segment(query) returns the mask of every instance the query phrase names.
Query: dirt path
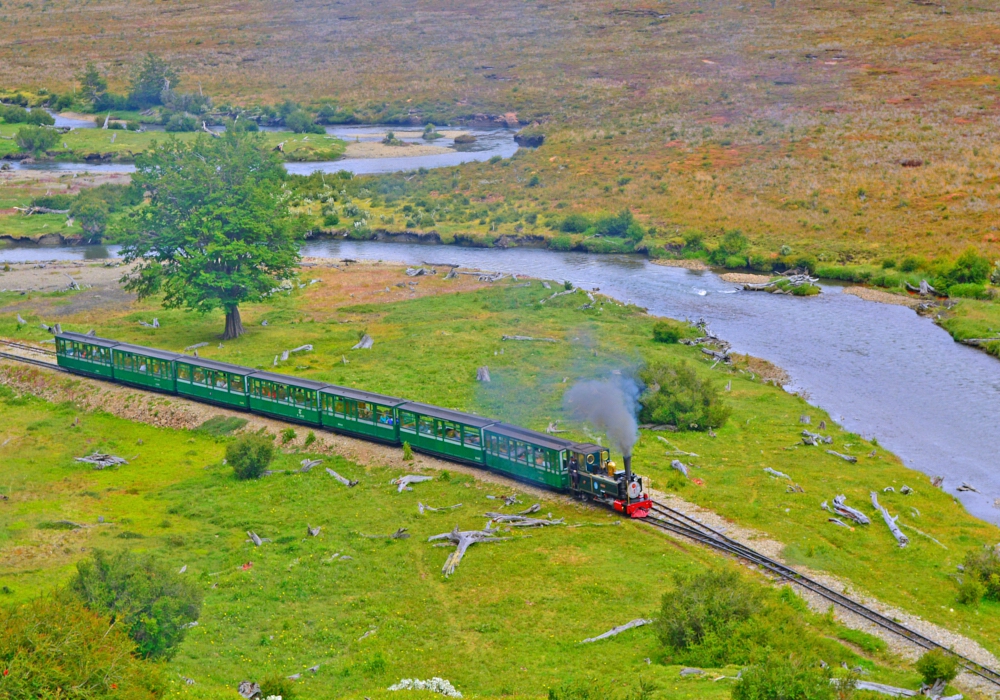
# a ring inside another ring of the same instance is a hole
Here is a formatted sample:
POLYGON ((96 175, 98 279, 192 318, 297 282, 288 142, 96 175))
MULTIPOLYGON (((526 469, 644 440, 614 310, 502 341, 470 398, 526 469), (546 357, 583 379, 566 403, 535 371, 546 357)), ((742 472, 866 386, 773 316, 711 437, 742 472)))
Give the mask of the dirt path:
MULTIPOLYGON (((54 402, 70 402, 85 411, 102 410, 124 419, 173 429, 194 429, 212 417, 231 416, 249 419, 242 432, 264 430, 276 436, 291 424, 280 421, 191 401, 182 398, 152 393, 0 359, 0 385, 54 402)), ((516 491, 532 497, 574 502, 571 498, 506 478, 498 474, 441 460, 424 455, 415 455, 412 462, 404 461, 400 449, 319 430, 308 451, 324 454, 337 454, 364 466, 381 466, 410 471, 445 470, 471 475, 480 481, 497 485, 500 492, 516 491)), ((836 590, 843 591, 858 601, 975 661, 994 668, 1000 668, 1000 660, 973 640, 858 592, 850 582, 826 573, 796 566, 803 574, 836 590)), ((750 528, 740 526, 715 513, 670 494, 652 491, 651 495, 668 506, 688 515, 771 558, 781 561, 784 544, 750 528)), ((909 661, 917 659, 924 649, 880 628, 851 612, 836 607, 835 616, 845 626, 867 632, 884 640, 892 652, 909 661)), ((955 684, 982 697, 1000 697, 994 686, 965 672, 955 684)), ((816 612, 824 612, 831 606, 828 600, 797 586, 798 592, 816 612)), ((293 425, 299 434, 285 449, 303 448, 307 431, 293 425)), ((663 532, 664 536, 689 544, 684 538, 663 532)), ((784 581, 776 580, 776 585, 784 585, 784 581)))

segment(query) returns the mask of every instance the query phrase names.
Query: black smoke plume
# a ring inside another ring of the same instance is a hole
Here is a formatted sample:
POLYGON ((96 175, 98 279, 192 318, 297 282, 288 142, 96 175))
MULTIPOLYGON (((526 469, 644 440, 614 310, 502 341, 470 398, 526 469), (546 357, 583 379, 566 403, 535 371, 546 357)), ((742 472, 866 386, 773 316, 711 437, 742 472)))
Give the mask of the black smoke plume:
POLYGON ((632 450, 639 437, 636 415, 638 410, 638 398, 642 389, 633 378, 622 376, 614 376, 605 380, 587 380, 577 383, 566 392, 563 400, 565 409, 575 418, 589 423, 596 428, 605 432, 612 447, 618 450, 625 456, 631 456, 632 450))

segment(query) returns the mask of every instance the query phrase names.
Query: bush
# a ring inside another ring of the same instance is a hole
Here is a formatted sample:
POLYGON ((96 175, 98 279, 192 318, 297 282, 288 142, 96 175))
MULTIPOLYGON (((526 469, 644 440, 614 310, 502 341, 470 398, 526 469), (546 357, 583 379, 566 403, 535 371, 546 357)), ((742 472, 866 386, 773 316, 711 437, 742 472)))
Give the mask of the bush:
POLYGON ((304 441, 304 446, 307 447, 313 444, 317 440, 316 436, 314 432, 310 430, 307 435, 304 441))
POLYGON ((547 246, 551 249, 559 251, 570 251, 573 247, 573 242, 570 236, 566 235, 559 235, 550 239, 547 246))
POLYGON ((559 231, 566 233, 584 233, 590 226, 590 222, 588 218, 581 214, 569 214, 559 225, 559 231))
POLYGON ((25 604, 0 608, 0 657, 4 671, 0 684, 0 698, 79 698, 89 700, 115 699, 120 700, 150 700, 161 697, 165 689, 156 667, 134 657, 136 647, 124 626, 110 623, 106 617, 88 609, 73 597, 64 594, 46 596, 25 604), (71 695, 59 689, 73 688, 71 695))
POLYGON ((49 126, 54 125, 55 119, 47 112, 43 109, 37 108, 29 112, 25 121, 28 124, 39 126, 49 126))
POLYGON ((164 126, 165 131, 170 132, 195 132, 199 127, 197 120, 191 115, 181 113, 171 114, 164 126))
POLYGON ((282 430, 281 433, 281 442, 283 445, 296 439, 297 435, 295 430, 290 427, 282 430))
POLYGON ((125 549, 113 555, 95 549, 91 558, 77 563, 78 574, 70 583, 70 589, 91 610, 105 614, 109 613, 122 624, 136 644, 138 653, 144 657, 169 659, 186 634, 189 623, 198 620, 203 594, 196 586, 157 562, 150 556, 140 557, 125 549))
POLYGON ((647 387, 640 399, 641 408, 640 417, 644 423, 671 424, 683 430, 704 430, 721 427, 729 417, 731 409, 724 404, 721 394, 708 379, 702 380, 686 362, 673 366, 664 364, 652 365, 642 370, 639 375, 647 387))
POLYGON ((297 109, 286 116, 284 120, 287 128, 296 133, 324 134, 326 129, 315 123, 310 115, 303 110, 297 109))
POLYGON ((961 604, 977 607, 987 591, 982 582, 972 576, 968 576, 960 583, 957 600, 961 604))
POLYGON ((747 267, 748 260, 745 256, 733 255, 725 258, 722 265, 728 269, 735 269, 747 267))
POLYGON ((273 674, 264 678, 260 684, 261 698, 279 697, 283 700, 292 700, 296 697, 295 682, 288 678, 277 674, 273 674))
POLYGON ((69 210, 74 200, 73 195, 63 194, 57 194, 55 195, 47 195, 34 198, 31 203, 34 206, 59 210, 69 210))
POLYGON ((15 137, 15 141, 18 147, 23 151, 34 153, 36 154, 51 148, 57 143, 58 137, 57 131, 40 126, 34 126, 28 125, 20 128, 15 137))
POLYGON ((619 237, 626 237, 636 241, 643 237, 643 232, 640 226, 636 223, 632 212, 627 208, 620 211, 617 215, 602 217, 596 222, 594 227, 596 232, 604 236, 619 237))
POLYGON ((685 651, 701 644, 710 636, 723 638, 737 625, 749 619, 761 606, 762 598, 761 589, 732 570, 712 571, 691 575, 675 574, 675 590, 664 594, 660 618, 656 624, 658 637, 670 654, 685 651))
POLYGON ((983 550, 969 552, 964 562, 966 577, 978 580, 985 588, 984 597, 1000 602, 1000 553, 995 549, 981 549, 983 550))
POLYGON ((676 343, 684 336, 684 328, 679 324, 669 320, 662 320, 655 323, 653 327, 653 337, 656 342, 671 344, 676 343))
POLYGON ((403 461, 412 461, 414 457, 412 449, 408 441, 404 441, 402 446, 403 452, 403 461))
POLYGON ((988 280, 992 266, 988 258, 981 256, 974 247, 969 247, 961 254, 945 275, 949 285, 966 284, 982 285, 988 280))
POLYGON ((905 256, 899 264, 898 269, 903 272, 912 272, 916 271, 924 266, 924 261, 915 256, 905 256))
POLYGON ((948 295, 952 297, 985 300, 991 298, 991 296, 985 285, 972 283, 951 284, 948 288, 948 295))
POLYGON ((922 655, 915 665, 916 670, 920 673, 925 683, 932 686, 936 681, 941 680, 947 683, 951 681, 957 676, 959 669, 959 661, 957 657, 940 649, 932 649, 922 655))
POLYGON ((733 688, 732 695, 733 700, 834 700, 836 692, 827 675, 815 668, 811 668, 784 658, 772 657, 762 663, 756 664, 743 669, 738 682, 733 688))
POLYGON ((235 476, 240 480, 256 479, 261 477, 273 458, 274 452, 274 446, 272 440, 262 435, 254 434, 241 437, 227 446, 226 455, 227 463, 232 466, 235 476))

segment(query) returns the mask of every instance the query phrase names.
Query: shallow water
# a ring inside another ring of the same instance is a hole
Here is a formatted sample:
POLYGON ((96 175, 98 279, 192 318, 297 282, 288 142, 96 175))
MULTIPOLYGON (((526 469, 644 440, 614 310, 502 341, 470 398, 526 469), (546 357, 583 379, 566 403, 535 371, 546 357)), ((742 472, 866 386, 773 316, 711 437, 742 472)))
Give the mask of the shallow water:
MULTIPOLYGON (((462 128, 462 131, 476 136, 477 142, 443 154, 389 158, 347 158, 331 161, 300 163, 286 163, 285 167, 291 174, 308 175, 315 172, 333 173, 344 170, 357 174, 379 174, 408 171, 423 168, 429 169, 454 166, 469 162, 484 161, 496 156, 509 159, 519 148, 514 139, 514 131, 506 129, 484 129, 462 128)), ((86 173, 132 173, 135 169, 133 164, 91 164, 79 162, 40 162, 25 164, 10 162, 12 169, 20 169, 86 173)), ((385 126, 353 125, 347 126, 327 127, 326 132, 348 141, 374 141, 379 139, 366 135, 393 129, 385 126)), ((396 131, 402 140, 413 143, 426 143, 421 138, 421 129, 403 128, 396 131)), ((56 126, 71 126, 75 128, 94 128, 93 122, 83 122, 57 117, 56 126)), ((454 141, 450 138, 442 138, 431 142, 436 145, 454 148, 454 141)))
MULTIPOLYGON (((784 368, 792 378, 788 390, 802 392, 812 404, 822 407, 848 430, 877 440, 911 467, 930 475, 945 475, 945 486, 976 516, 1000 525, 1000 511, 991 504, 1000 494, 997 448, 1000 442, 997 408, 1000 404, 1000 361, 953 341, 947 333, 906 307, 872 303, 843 293, 843 287, 823 285, 823 294, 808 299, 738 291, 714 274, 655 265, 637 256, 602 256, 529 249, 484 249, 369 242, 324 241, 309 243, 301 251, 307 256, 456 264, 568 281, 648 308, 653 314, 693 320, 704 318, 715 332, 732 343, 734 350, 764 358, 784 368), (983 494, 954 492, 963 481, 975 485, 983 494)), ((116 252, 114 248, 35 247, 0 250, 0 260, 77 259, 116 252)), ((918 479, 910 487, 932 488, 926 480, 918 479)), ((889 484, 872 484, 875 489, 889 484)))

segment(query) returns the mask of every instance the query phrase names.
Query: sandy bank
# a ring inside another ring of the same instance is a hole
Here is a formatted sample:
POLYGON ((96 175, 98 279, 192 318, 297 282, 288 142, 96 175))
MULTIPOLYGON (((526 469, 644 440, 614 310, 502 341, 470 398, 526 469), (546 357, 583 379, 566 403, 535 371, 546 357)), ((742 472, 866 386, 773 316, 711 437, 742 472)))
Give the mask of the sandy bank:
POLYGON ((708 270, 709 268, 705 263, 700 260, 684 260, 662 259, 660 260, 650 260, 654 264, 669 267, 675 267, 693 270, 708 270))
POLYGON ((767 283, 772 278, 767 275, 748 273, 734 273, 730 272, 721 274, 720 277, 723 281, 740 284, 750 284, 767 283))
POLYGON ((919 304, 919 300, 906 296, 866 287, 853 286, 844 289, 844 293, 853 295, 865 300, 881 303, 904 306, 915 308, 919 304))
POLYGON ((391 158, 436 155, 453 152, 449 147, 427 144, 408 144, 404 146, 387 145, 380 142, 348 142, 346 146, 345 157, 350 158, 391 158))

